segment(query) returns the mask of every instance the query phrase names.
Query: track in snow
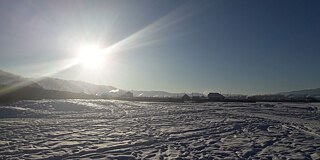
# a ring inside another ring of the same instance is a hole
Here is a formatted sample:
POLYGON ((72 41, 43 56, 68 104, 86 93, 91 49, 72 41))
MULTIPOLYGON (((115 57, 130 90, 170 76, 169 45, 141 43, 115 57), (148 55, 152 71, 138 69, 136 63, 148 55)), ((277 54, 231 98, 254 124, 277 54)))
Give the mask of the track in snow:
POLYGON ((251 104, 237 103, 205 103, 201 104, 185 103, 155 103, 97 100, 42 100, 40 101, 21 101, 4 106, 0 106, 1 117, 0 122, 0 158, 5 159, 23 158, 28 159, 78 159, 82 158, 107 159, 164 159, 169 158, 192 159, 224 159, 228 158, 232 159, 285 158, 308 159, 320 159, 320 114, 308 112, 305 108, 311 105, 318 106, 318 104, 304 104, 260 103, 251 104))

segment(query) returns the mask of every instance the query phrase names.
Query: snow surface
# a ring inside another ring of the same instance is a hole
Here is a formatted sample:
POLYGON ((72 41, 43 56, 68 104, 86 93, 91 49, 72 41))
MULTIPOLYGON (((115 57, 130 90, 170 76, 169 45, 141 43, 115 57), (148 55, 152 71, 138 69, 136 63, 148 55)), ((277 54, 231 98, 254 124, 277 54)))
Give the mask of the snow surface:
POLYGON ((310 106, 320 108, 320 104, 268 103, 161 103, 133 102, 102 100, 42 100, 38 101, 22 101, 0 106, 0 159, 115 159, 262 159, 320 159, 320 113, 306 110, 310 106))

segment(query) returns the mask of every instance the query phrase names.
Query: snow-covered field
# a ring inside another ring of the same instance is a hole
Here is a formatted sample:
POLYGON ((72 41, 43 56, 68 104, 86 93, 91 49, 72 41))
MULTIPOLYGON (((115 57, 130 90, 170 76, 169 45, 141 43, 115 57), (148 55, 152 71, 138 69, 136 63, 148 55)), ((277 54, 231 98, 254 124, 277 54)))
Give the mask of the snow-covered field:
POLYGON ((190 103, 158 103, 94 100, 42 100, 40 101, 22 101, 0 106, 0 159, 78 159, 82 158, 97 159, 207 159, 283 159, 320 159, 320 113, 306 110, 310 106, 320 108, 320 104, 261 103, 204 103, 200 104, 190 103))

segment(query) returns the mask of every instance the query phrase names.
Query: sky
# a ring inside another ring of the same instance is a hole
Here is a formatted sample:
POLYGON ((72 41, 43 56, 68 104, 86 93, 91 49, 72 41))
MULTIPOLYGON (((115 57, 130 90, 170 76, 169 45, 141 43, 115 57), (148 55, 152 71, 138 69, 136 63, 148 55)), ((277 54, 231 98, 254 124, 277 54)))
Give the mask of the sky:
POLYGON ((178 0, 122 0, 62 1, 36 0, 30 1, 0 0, 0 69, 28 77, 48 76, 71 80, 80 80, 97 84, 111 85, 122 89, 135 90, 159 90, 173 92, 213 92, 245 94, 269 94, 278 92, 320 87, 320 1, 298 0, 227 0, 200 0, 196 1, 178 0), (80 50, 87 46, 98 46, 106 52, 94 68, 80 63, 73 63, 78 59, 80 50))

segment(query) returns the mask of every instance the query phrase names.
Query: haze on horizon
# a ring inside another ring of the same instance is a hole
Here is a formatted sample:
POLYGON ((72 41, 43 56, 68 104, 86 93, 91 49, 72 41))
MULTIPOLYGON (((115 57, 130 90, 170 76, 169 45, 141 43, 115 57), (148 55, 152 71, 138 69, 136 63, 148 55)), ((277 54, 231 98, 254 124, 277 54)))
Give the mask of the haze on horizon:
POLYGON ((67 79, 79 80, 99 84, 111 85, 119 88, 131 90, 161 90, 175 92, 192 92, 215 91, 224 93, 265 94, 286 91, 320 87, 320 76, 319 72, 320 64, 320 1, 302 0, 265 1, 259 0, 226 1, 218 0, 186 1, 188 0, 162 1, 137 0, 129 1, 122 0, 64 1, 19 1, 1 0, 0 5, 0 57, 0 68, 20 75, 30 77, 49 76, 67 79))

